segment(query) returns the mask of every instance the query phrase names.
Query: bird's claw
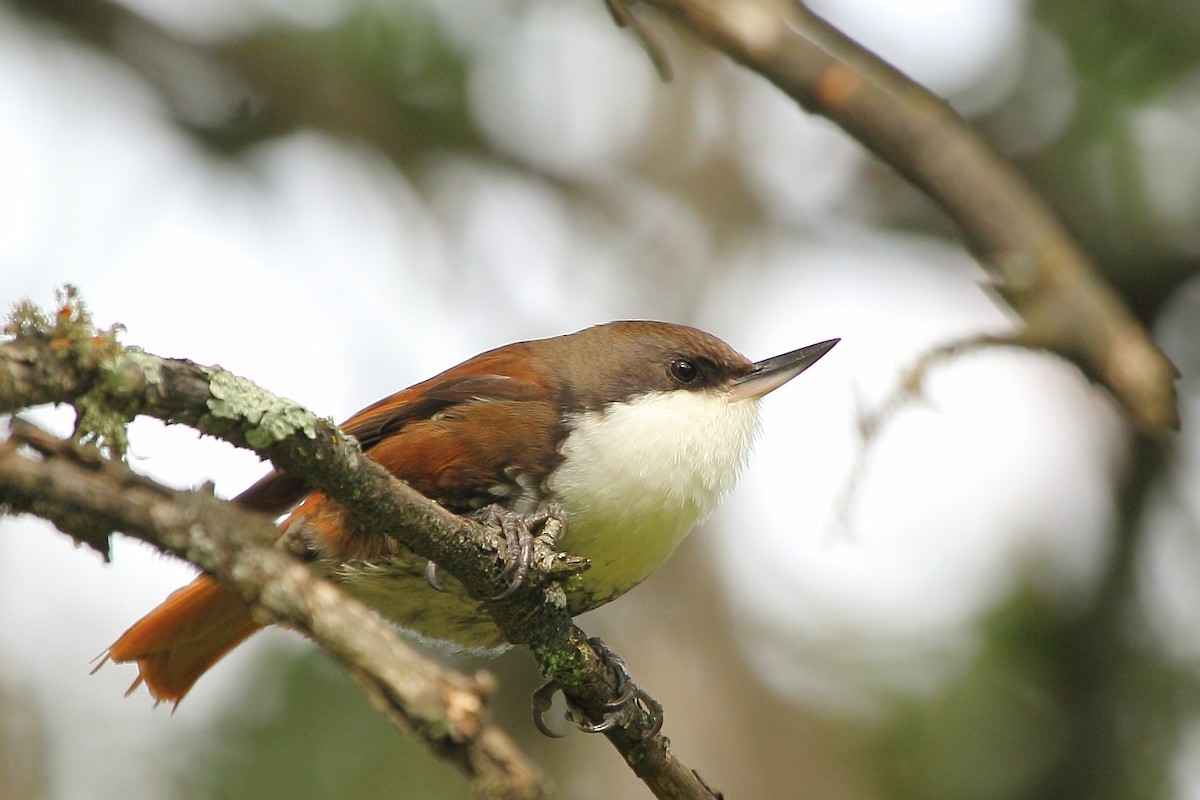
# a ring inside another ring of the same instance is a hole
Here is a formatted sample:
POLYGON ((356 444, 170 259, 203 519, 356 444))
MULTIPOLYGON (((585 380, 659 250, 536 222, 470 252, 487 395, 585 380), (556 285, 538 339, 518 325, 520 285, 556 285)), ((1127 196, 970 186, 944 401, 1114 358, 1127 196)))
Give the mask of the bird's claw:
POLYGON ((505 509, 498 505, 490 505, 475 513, 472 518, 481 523, 501 530, 505 541, 504 567, 498 577, 502 581, 507 581, 507 587, 491 599, 496 602, 507 599, 521 587, 535 559, 535 544, 539 535, 549 539, 551 545, 566 531, 567 515, 558 503, 550 503, 529 514, 523 514, 505 509), (536 529, 542 530, 538 536, 533 533, 536 529))
MULTIPOLYGON (((515 512, 494 504, 486 507, 471 515, 471 519, 484 525, 499 529, 504 536, 505 548, 503 556, 505 564, 498 576, 499 580, 508 582, 507 587, 490 600, 499 601, 508 598, 520 587, 535 561, 552 577, 565 577, 587 568, 589 562, 585 559, 553 551, 553 544, 566 532, 567 520, 565 512, 559 504, 552 502, 530 514, 515 512), (533 531, 540 528, 540 532, 535 535, 533 531)), ((425 578, 430 587, 440 592, 447 591, 438 576, 436 562, 428 561, 425 570, 425 578)))
MULTIPOLYGON (((593 722, 564 694, 568 707, 567 718, 571 720, 580 731, 587 733, 600 733, 625 724, 639 705, 651 717, 651 727, 640 737, 646 739, 658 734, 663 724, 663 706, 635 684, 625 662, 599 638, 590 638, 589 642, 600 657, 617 675, 619 694, 617 698, 605 704, 605 710, 599 722, 593 722)), ((552 706, 554 694, 562 689, 557 681, 552 680, 535 690, 532 696, 532 714, 535 727, 546 736, 553 738, 561 738, 565 735, 554 731, 546 723, 545 714, 552 706)))
POLYGON ((557 681, 549 681, 534 691, 531 696, 532 716, 535 727, 544 735, 550 738, 564 738, 565 734, 556 732, 547 725, 544 715, 552 708, 554 695, 561 689, 557 681))
POLYGON ((425 570, 425 578, 430 587, 439 592, 446 592, 447 590, 440 580, 437 574, 437 566, 435 562, 431 560, 427 562, 425 570))

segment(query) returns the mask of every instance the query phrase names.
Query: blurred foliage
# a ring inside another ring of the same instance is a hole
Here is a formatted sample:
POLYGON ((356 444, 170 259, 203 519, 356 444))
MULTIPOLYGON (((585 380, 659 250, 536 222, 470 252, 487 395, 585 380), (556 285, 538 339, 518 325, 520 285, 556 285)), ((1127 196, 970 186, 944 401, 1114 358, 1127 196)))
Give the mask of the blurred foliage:
POLYGON ((1087 110, 1091 105, 1103 116, 1146 101, 1195 69, 1198 61, 1196 43, 1200 38, 1200 8, 1187 0, 1157 3, 1153 13, 1147 13, 1146 5, 1136 0, 1097 0, 1093 2, 1042 0, 1034 4, 1034 16, 1057 36, 1070 52, 1072 61, 1085 81, 1082 107, 1077 126, 1085 129, 1096 122, 1087 110))
MULTIPOLYGON (((1162 209, 1151 194, 1156 190, 1145 171, 1153 157, 1196 159, 1199 139, 1192 137, 1192 153, 1147 153, 1135 130, 1139 114, 1165 98, 1183 82, 1196 81, 1200 62, 1200 5, 1184 0, 1156 4, 1152 10, 1136 0, 1101 0, 1097 2, 1045 0, 1034 4, 1033 17, 1050 32, 1067 53, 1078 86, 1070 126, 1047 146, 1020 161, 1142 320, 1151 320, 1178 283, 1200 269, 1194 238, 1182 246, 1162 218, 1162 209)), ((1194 205, 1188 212, 1194 221, 1198 210, 1194 205)), ((1038 81, 1038 75, 1026 76, 1027 81, 1038 81)))
POLYGON ((49 750, 44 722, 27 693, 0 678, 0 796, 8 800, 35 800, 48 796, 49 750))
POLYGON ((249 88, 249 99, 236 107, 256 109, 227 119, 201 120, 190 126, 199 137, 220 147, 239 148, 299 127, 309 126, 378 145, 399 164, 410 163, 423 154, 451 150, 469 153, 483 146, 467 114, 464 61, 441 35, 441 31, 419 6, 398 2, 392 6, 354 11, 329 29, 300 30, 276 28, 214 47, 211 55, 225 66, 234 68, 249 88))
POLYGON ((881 784, 891 797, 933 800, 996 800, 1030 796, 1064 753, 1069 727, 1056 679, 1052 648, 1060 636, 1058 610, 1033 593, 1025 593, 992 615, 981 631, 983 646, 967 672, 946 686, 930 702, 899 701, 891 719, 882 727, 875 745, 881 784))
POLYGON ((463 58, 450 47, 424 6, 407 1, 351 9, 330 27, 312 28, 267 24, 247 34, 213 42, 190 41, 114 3, 68 0, 17 0, 16 6, 30 17, 43 19, 128 64, 154 86, 182 129, 206 146, 230 155, 267 140, 307 126, 375 145, 401 165, 432 151, 480 149, 481 143, 467 115, 463 58))
POLYGON ((323 654, 311 651, 298 655, 293 651, 266 658, 241 702, 222 718, 202 745, 210 751, 190 763, 178 782, 178 798, 222 800, 279 797, 300 800, 335 798, 437 800, 472 797, 453 767, 430 758, 421 745, 397 735, 395 729, 371 707, 364 693, 323 654))
POLYGON ((876 741, 874 764, 890 797, 951 800, 1085 797, 1100 800, 1129 800, 1168 797, 1174 792, 1170 764, 1185 726, 1200 712, 1200 681, 1194 669, 1166 657, 1151 635, 1137 598, 1134 572, 1147 489, 1161 472, 1163 449, 1159 443, 1139 441, 1124 482, 1118 538, 1106 574, 1087 606, 1067 611, 1060 604, 1031 589, 1020 591, 980 624, 981 647, 966 673, 944 687, 931 702, 902 701, 876 741))
POLYGON ((1003 800, 1075 797, 1117 799, 1169 797, 1171 786, 1162 766, 1171 756, 1181 723, 1200 708, 1195 677, 1171 668, 1148 643, 1134 644, 1116 639, 1094 642, 1086 634, 1095 621, 1089 614, 1066 617, 1056 603, 1027 590, 991 614, 981 627, 982 647, 967 671, 938 692, 929 702, 900 701, 874 743, 872 763, 889 797, 931 800, 1003 800), (1093 652, 1080 652, 1091 644, 1093 652))
MULTIPOLYGON (((491 146, 471 117, 466 78, 474 54, 452 45, 425 1, 353 3, 331 24, 322 28, 269 22, 212 42, 195 41, 170 31, 120 5, 96 0, 9 0, 31 18, 47 21, 128 64, 156 88, 181 129, 206 147, 230 155, 295 130, 313 128, 375 147, 412 175, 432 155, 451 153, 481 158, 548 178, 538 169, 491 146)), ((1031 16, 1066 51, 1074 90, 1047 79, 1032 61, 1005 102, 978 113, 984 131, 1035 129, 1045 125, 1046 104, 1073 103, 1068 128, 1016 158, 1143 319, 1151 319, 1178 283, 1198 270, 1196 233, 1181 247, 1180 232, 1163 220, 1145 172, 1146 152, 1134 129, 1136 115, 1197 71, 1200 61, 1200 15, 1195 4, 1182 0, 1157 5, 1152 13, 1135 0, 1036 2, 1031 16)), ((719 153, 699 163, 678 145, 693 121, 664 118, 646 150, 645 175, 673 191, 685 191, 692 207, 705 214, 709 230, 735 236, 767 208, 753 211, 755 192, 719 153)), ((954 236, 938 211, 891 175, 869 172, 859 191, 878 200, 871 209, 893 225, 906 221, 942 236, 954 236)), ((1025 47, 1037 54, 1036 29, 1029 28, 1025 47)), ((692 96, 685 71, 675 92, 692 96)), ((559 188, 588 189, 556 177, 559 188)), ((688 60, 695 54, 674 49, 672 58, 688 60)), ((605 206, 601 187, 592 187, 599 207, 605 206)))

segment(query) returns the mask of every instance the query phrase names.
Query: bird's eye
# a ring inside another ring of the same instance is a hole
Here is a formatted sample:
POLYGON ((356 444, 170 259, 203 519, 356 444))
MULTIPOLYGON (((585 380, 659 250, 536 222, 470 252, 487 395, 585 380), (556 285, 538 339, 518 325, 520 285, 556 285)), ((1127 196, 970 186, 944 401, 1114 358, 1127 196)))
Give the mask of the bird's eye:
POLYGON ((692 383, 697 377, 698 371, 694 362, 684 359, 678 358, 671 361, 669 367, 669 371, 672 378, 678 382, 684 384, 692 383))

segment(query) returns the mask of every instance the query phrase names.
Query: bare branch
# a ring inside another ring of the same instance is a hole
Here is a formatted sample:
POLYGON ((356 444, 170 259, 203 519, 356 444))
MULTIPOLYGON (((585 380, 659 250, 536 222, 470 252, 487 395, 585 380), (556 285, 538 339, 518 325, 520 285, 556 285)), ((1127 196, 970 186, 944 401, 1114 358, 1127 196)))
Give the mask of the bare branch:
POLYGON ((958 224, 967 244, 991 276, 996 290, 1027 324, 1021 339, 1032 346, 1051 350, 1075 362, 1085 373, 1105 385, 1136 426, 1151 433, 1179 427, 1174 385, 1177 371, 1096 270, 1053 213, 1028 182, 945 103, 793 0, 642 0, 670 16, 684 28, 779 87, 807 110, 830 118, 934 200, 958 224))

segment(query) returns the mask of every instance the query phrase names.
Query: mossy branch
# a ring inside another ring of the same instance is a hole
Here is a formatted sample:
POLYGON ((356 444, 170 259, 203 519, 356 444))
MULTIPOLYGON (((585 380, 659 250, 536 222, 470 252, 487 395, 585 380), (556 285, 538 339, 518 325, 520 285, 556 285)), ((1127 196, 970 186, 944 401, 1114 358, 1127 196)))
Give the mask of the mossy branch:
MULTIPOLYGON (((187 426, 258 453, 284 472, 346 507, 359 525, 394 538, 459 580, 476 599, 494 598, 507 586, 501 573, 504 541, 500 532, 454 515, 404 484, 363 454, 356 441, 342 433, 333 423, 224 370, 177 359, 166 359, 118 344, 116 330, 97 332, 75 290, 64 290, 57 313, 48 316, 27 303, 18 307, 5 330, 11 339, 0 345, 0 414, 10 414, 46 402, 71 403, 77 410, 77 439, 101 443, 115 456, 124 452, 124 425, 139 414, 187 426)), ((557 682, 585 717, 598 722, 619 698, 621 681, 571 619, 552 570, 534 569, 518 591, 487 608, 510 642, 531 647, 545 678, 557 682)), ((708 798, 714 796, 693 772, 675 759, 651 715, 635 703, 619 724, 603 733, 659 798, 708 798)), ((60 523, 65 531, 103 549, 108 531, 132 528, 127 520, 103 518, 101 525, 83 529, 74 519, 88 513, 86 505, 75 507, 75 516, 57 512, 53 496, 13 500, 15 488, 0 475, 0 501, 60 523)), ((272 526, 245 526, 241 523, 219 526, 232 543, 261 551, 276 535, 272 526)), ((230 570, 159 541, 162 545, 236 586, 239 577, 230 570)), ((261 587, 241 589, 243 596, 263 596, 261 587)), ((146 539, 155 540, 156 531, 146 528, 146 539)))

